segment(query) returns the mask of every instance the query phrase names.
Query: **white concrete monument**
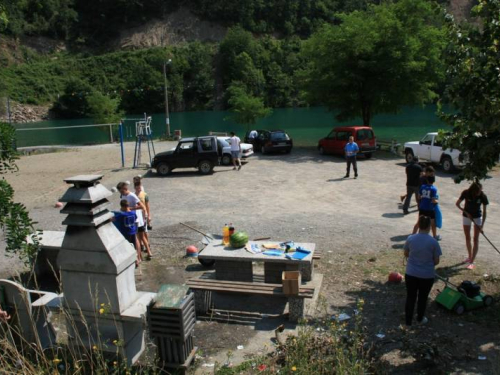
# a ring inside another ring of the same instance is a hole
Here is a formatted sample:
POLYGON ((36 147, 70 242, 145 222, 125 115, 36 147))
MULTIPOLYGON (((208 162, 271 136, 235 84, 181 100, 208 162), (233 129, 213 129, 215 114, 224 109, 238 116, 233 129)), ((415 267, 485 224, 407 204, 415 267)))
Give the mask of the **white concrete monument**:
POLYGON ((103 175, 82 175, 63 180, 72 185, 59 201, 67 203, 60 213, 68 215, 63 222, 67 227, 58 257, 64 297, 61 304, 71 312, 67 322, 70 344, 76 346, 83 345, 88 348, 97 347, 105 352, 118 353, 127 359, 128 364, 133 364, 144 350, 144 332, 146 308, 156 293, 137 292, 134 272, 135 268, 136 252, 133 246, 121 235, 112 222, 113 214, 108 211, 109 202, 107 198, 113 194, 100 183, 103 175))

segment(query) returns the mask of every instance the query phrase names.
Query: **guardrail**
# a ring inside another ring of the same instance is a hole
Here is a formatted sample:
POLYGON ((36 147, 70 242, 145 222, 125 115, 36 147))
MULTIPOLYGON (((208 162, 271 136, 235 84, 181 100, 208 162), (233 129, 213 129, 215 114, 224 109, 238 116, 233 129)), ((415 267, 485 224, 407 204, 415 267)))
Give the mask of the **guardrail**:
POLYGON ((398 155, 398 153, 399 149, 402 145, 395 140, 391 140, 377 140, 377 147, 379 150, 386 149, 392 153, 396 155, 398 155))

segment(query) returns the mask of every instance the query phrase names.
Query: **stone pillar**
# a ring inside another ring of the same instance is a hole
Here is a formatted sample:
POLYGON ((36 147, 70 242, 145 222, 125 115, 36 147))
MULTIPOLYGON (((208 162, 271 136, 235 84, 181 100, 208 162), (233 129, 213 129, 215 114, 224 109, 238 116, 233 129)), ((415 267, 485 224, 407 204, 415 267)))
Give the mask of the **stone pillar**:
POLYGON ((67 226, 58 258, 64 295, 64 307, 69 310, 67 325, 69 329, 70 344, 77 346, 82 344, 88 348, 96 346, 101 350, 113 353, 119 352, 131 364, 136 361, 144 349, 144 317, 147 306, 153 297, 154 293, 137 292, 134 275, 136 255, 135 248, 121 235, 112 222, 113 214, 108 211, 109 202, 107 198, 113 194, 100 183, 103 175, 84 175, 66 179, 65 182, 72 185, 59 201, 67 203, 60 213, 68 215, 62 223, 67 226), (118 347, 112 343, 119 342, 118 347))

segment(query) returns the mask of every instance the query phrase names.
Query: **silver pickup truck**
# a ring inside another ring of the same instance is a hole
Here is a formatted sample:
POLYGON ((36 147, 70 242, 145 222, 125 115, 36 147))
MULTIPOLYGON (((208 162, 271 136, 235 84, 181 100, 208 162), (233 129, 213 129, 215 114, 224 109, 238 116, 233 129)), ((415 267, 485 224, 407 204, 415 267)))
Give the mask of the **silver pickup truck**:
POLYGON ((419 141, 407 142, 404 144, 404 148, 406 160, 409 164, 416 156, 420 161, 424 161, 441 164, 444 171, 449 172, 456 168, 460 168, 464 166, 459 150, 453 149, 447 149, 443 150, 440 142, 437 138, 438 134, 437 132, 428 133, 419 141))

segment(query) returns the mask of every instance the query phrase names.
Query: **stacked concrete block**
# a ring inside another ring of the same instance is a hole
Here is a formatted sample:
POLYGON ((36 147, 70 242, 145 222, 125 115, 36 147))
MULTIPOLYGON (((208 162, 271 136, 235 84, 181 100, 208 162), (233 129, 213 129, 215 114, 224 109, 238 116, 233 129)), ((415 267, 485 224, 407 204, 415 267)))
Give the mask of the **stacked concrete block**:
POLYGON ((242 281, 246 281, 253 282, 253 271, 252 262, 244 261, 237 261, 217 260, 215 264, 216 272, 216 279, 223 280, 242 281))
POLYGON ((193 333, 196 321, 194 294, 190 292, 188 287, 179 285, 162 285, 154 303, 149 306, 148 311, 148 323, 150 334, 155 340, 160 361, 163 367, 179 368, 183 368, 187 367, 194 357, 195 351, 193 339, 193 333))
POLYGON ((128 364, 133 364, 144 350, 144 318, 147 307, 155 293, 137 292, 135 284, 135 267, 136 253, 134 248, 121 234, 112 223, 113 215, 108 209, 109 203, 108 198, 113 194, 101 184, 102 175, 84 175, 66 179, 65 182, 72 185, 59 201, 67 203, 60 213, 68 215, 62 223, 67 226, 57 261, 61 271, 62 286, 64 294, 63 305, 69 312, 68 321, 70 345, 92 348, 96 346, 105 352, 118 353, 127 360, 128 364), (118 347, 111 343, 121 342, 118 347))

